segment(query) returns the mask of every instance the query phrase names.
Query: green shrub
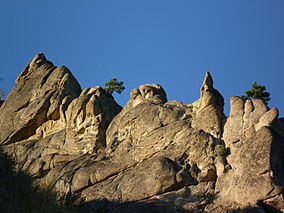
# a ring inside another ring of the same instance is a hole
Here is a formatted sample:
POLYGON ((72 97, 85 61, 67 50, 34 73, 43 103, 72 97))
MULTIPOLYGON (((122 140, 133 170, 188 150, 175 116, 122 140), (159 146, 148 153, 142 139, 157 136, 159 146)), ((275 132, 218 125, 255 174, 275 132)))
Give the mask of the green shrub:
POLYGON ((219 144, 215 146, 214 152, 216 156, 225 156, 227 151, 226 147, 224 146, 226 145, 220 144, 219 144))

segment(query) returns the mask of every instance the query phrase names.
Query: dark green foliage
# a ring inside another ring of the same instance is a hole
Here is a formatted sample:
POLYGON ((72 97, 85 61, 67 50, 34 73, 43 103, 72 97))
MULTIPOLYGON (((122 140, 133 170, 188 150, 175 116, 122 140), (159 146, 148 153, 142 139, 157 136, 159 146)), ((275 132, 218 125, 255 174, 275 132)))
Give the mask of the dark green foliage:
POLYGON ((266 87, 262 85, 257 83, 258 82, 254 82, 252 85, 252 89, 251 90, 247 90, 244 95, 240 96, 245 100, 252 99, 260 99, 267 105, 269 100, 271 99, 270 97, 270 93, 266 91, 266 87))
POLYGON ((227 152, 227 150, 225 146, 226 145, 220 144, 219 144, 215 146, 214 152, 216 156, 225 156, 227 152))
MULTIPOLYGON (((0 87, 0 100, 2 100, 2 99, 5 95, 4 89, 3 91, 0 87)), ((1 82, 3 78, 0 78, 0 80, 1 82)))
POLYGON ((123 85, 125 83, 121 81, 117 81, 117 80, 118 79, 114 78, 109 81, 110 82, 105 83, 105 87, 104 89, 107 93, 111 95, 114 91, 120 94, 125 88, 123 85))

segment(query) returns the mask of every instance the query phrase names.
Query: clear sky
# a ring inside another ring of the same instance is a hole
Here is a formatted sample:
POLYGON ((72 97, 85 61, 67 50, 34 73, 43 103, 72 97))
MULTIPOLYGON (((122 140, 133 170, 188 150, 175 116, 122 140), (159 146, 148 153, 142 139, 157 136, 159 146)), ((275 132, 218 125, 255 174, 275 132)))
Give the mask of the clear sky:
POLYGON ((230 96, 243 94, 255 81, 266 86, 267 91, 271 92, 271 99, 269 106, 278 108, 283 118, 284 114, 284 0, 270 0, 167 0, 84 0, 80 1, 70 0, 50 0, 46 1, 34 0, 0 0, 0 54, 1 62, 0 77, 4 77, 0 87, 8 93, 10 89, 14 87, 14 82, 17 76, 31 59, 39 52, 43 52, 49 60, 58 66, 65 65, 70 69, 83 88, 97 86, 102 86, 111 78, 116 77, 120 80, 125 82, 126 90, 120 95, 114 95, 117 102, 123 106, 128 101, 130 91, 142 84, 149 83, 160 83, 166 91, 169 100, 178 100, 189 104, 199 98, 199 91, 206 70, 210 71, 214 79, 214 85, 225 98, 226 115, 229 111, 229 100, 230 96))

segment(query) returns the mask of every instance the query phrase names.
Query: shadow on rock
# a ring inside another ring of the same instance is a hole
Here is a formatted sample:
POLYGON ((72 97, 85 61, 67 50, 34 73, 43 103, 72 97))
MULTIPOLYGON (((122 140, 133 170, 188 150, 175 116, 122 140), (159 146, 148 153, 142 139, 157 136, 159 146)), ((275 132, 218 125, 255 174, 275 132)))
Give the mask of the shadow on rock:
POLYGON ((22 171, 17 172, 15 169, 15 165, 13 160, 3 152, 2 148, 0 148, 0 212, 11 213, 33 212, 38 213, 51 212, 55 213, 60 212, 79 212, 79 209, 65 201, 65 203, 57 204, 55 194, 48 190, 43 190, 33 186, 31 178, 22 171))

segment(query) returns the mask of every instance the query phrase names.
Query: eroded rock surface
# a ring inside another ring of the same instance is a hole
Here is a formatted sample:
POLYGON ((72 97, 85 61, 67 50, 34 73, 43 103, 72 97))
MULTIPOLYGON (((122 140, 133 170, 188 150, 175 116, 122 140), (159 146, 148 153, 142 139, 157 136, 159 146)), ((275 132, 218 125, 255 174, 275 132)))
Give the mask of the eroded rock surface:
POLYGON ((78 169, 87 161, 91 161, 98 150, 106 146, 106 138, 105 133, 107 128, 113 117, 121 111, 121 107, 115 102, 112 96, 107 95, 103 89, 99 87, 86 89, 82 91, 80 86, 69 70, 65 67, 56 67, 50 62, 46 60, 44 54, 38 54, 29 64, 20 75, 16 81, 16 85, 7 98, 1 108, 0 125, 0 141, 5 151, 15 159, 19 169, 23 170, 33 177, 38 184, 44 186, 52 187, 58 192, 60 196, 64 196, 70 192, 71 186, 72 174, 78 169))
POLYGON ((40 52, 26 67, 16 80, 16 85, 0 109, 0 142, 4 151, 15 161, 17 170, 27 172, 33 179, 34 184, 41 188, 54 190, 59 200, 65 200, 72 196, 72 203, 81 204, 85 212, 103 211, 108 212, 228 212, 250 208, 261 213, 267 206, 283 211, 284 161, 284 119, 278 119, 278 110, 274 108, 269 110, 260 100, 249 100, 245 102, 239 97, 231 97, 231 112, 227 119, 223 112, 224 100, 221 94, 214 88, 212 76, 207 71, 200 90, 200 98, 192 104, 184 104, 178 101, 168 101, 165 90, 159 84, 146 84, 132 90, 129 101, 123 109, 100 87, 82 89, 67 67, 56 67, 40 52))
MULTIPOLYGON (((216 191, 220 196, 219 201, 225 203, 231 203, 235 202, 244 206, 254 206, 261 201, 268 204, 268 200, 281 199, 284 203, 283 196, 284 177, 283 173, 284 159, 284 141, 281 135, 282 130, 279 128, 281 122, 278 118, 278 111, 276 108, 268 109, 264 103, 260 100, 249 100, 245 101, 238 97, 231 97, 231 111, 224 128, 223 139, 227 147, 231 148, 226 160, 231 169, 226 172, 219 175, 216 185, 216 191)), ((283 206, 277 209, 283 211, 283 206)))

